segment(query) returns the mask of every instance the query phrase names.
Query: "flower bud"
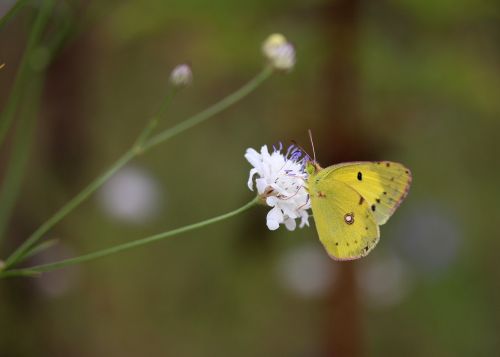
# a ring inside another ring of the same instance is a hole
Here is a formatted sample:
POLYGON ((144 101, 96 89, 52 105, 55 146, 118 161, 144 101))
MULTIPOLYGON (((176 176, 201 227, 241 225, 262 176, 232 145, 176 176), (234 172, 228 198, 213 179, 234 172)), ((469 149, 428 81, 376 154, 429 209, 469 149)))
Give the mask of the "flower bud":
POLYGON ((273 34, 271 34, 264 42, 262 46, 262 50, 264 54, 267 58, 269 58, 273 57, 274 53, 275 50, 280 46, 287 43, 288 42, 284 35, 277 33, 273 34))
POLYGON ((293 46, 283 35, 279 34, 272 34, 265 40, 262 46, 262 50, 264 55, 269 61, 274 68, 278 70, 290 70, 294 67, 295 63, 295 50, 293 46))
POLYGON ((181 87, 190 85, 192 81, 192 73, 191 68, 189 65, 185 64, 182 64, 178 65, 173 69, 171 73, 170 78, 171 83, 175 86, 181 87))

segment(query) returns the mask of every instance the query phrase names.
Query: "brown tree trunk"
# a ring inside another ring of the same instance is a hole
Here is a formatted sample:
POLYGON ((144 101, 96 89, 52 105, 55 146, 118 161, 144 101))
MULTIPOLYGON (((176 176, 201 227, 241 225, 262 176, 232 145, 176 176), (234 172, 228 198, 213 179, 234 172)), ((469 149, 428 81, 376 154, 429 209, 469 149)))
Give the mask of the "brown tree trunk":
MULTIPOLYGON (((325 113, 326 122, 323 126, 323 136, 317 140, 321 149, 321 160, 325 166, 335 163, 354 160, 367 159, 367 146, 359 120, 359 77, 357 65, 357 52, 359 29, 359 0, 332 0, 331 4, 324 13, 326 24, 325 32, 326 36, 326 42, 331 50, 331 57, 325 69, 325 81, 322 86, 326 94, 325 113)), ((360 305, 355 275, 358 262, 335 262, 337 274, 328 302, 326 328, 326 355, 339 357, 346 356, 359 356, 363 354, 363 343, 360 305)))

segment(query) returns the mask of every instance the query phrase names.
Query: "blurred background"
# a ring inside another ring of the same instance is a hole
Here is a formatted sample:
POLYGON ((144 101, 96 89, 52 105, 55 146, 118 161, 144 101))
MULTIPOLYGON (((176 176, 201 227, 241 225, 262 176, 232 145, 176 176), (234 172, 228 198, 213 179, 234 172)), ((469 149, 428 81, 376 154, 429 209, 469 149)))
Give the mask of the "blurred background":
MULTIPOLYGON (((313 227, 294 231, 268 231, 265 224, 266 208, 257 208, 228 221, 141 248, 34 279, 23 278, 0 280, 0 356, 463 356, 500 354, 500 269, 497 255, 500 250, 498 166, 500 131, 500 5, 499 1, 337 0, 202 1, 198 0, 87 1, 57 0, 30 63, 32 70, 19 109, 1 148, 0 167, 3 186, 13 165, 22 175, 8 197, 16 204, 1 224, 0 257, 4 258, 44 221, 119 157, 130 145, 164 98, 171 69, 182 61, 191 63, 195 82, 177 96, 160 127, 166 128, 201 110, 240 87, 264 67, 260 44, 272 32, 282 32, 296 45, 297 65, 289 74, 277 74, 247 98, 215 118, 153 149, 117 173, 94 195, 47 234, 46 239, 58 239, 59 244, 26 262, 31 265, 70 257, 188 224, 235 209, 253 197, 246 185, 250 166, 242 156, 247 148, 294 140, 308 148, 307 128, 313 131, 318 159, 323 166, 347 160, 398 160, 412 169, 414 179, 409 196, 382 231, 381 243, 366 259, 341 264, 328 259, 313 227), (14 155, 17 142, 30 142, 25 151, 14 155)), ((4 111, 36 16, 45 1, 18 1, 18 11, 1 25, 0 44, 0 108, 4 111)), ((16 0, 1 0, 0 16, 6 16, 16 0)))

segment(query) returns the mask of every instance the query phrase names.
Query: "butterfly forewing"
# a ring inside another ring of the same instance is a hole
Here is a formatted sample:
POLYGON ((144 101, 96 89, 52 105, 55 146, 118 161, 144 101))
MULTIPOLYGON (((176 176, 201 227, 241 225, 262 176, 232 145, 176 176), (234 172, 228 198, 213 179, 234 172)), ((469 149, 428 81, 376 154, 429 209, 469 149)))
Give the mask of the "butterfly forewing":
POLYGON ((408 192, 412 177, 408 168, 398 163, 386 161, 379 162, 354 162, 335 165, 325 169, 324 179, 329 180, 335 180, 345 183, 359 193, 367 202, 369 207, 372 212, 376 222, 379 225, 385 224, 395 210, 406 196, 408 192))
POLYGON ((331 257, 338 260, 350 260, 359 258, 369 253, 377 243, 379 238, 379 229, 372 212, 366 200, 355 190, 345 183, 335 180, 325 179, 322 171, 317 175, 311 176, 308 182, 314 219, 320 240, 331 257))

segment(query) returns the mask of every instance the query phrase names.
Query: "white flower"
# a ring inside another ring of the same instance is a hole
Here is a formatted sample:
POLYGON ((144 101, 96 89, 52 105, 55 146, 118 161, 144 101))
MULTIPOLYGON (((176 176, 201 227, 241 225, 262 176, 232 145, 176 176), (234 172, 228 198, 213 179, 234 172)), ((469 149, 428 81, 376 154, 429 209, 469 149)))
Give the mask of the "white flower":
POLYGON ((308 219, 309 215, 310 202, 306 184, 307 176, 304 167, 305 163, 309 158, 303 154, 301 150, 294 146, 290 146, 285 154, 282 154, 282 145, 281 142, 279 148, 275 148, 270 155, 267 146, 263 146, 260 153, 251 148, 247 149, 245 157, 253 167, 250 171, 248 183, 249 189, 253 191, 254 183, 254 175, 258 176, 255 180, 255 184, 258 194, 265 203, 272 208, 267 215, 267 225, 270 230, 274 230, 278 229, 280 224, 284 224, 288 230, 294 230, 296 227, 296 219, 300 219, 300 226, 309 225, 308 219))
POLYGON ((290 70, 294 67, 295 63, 295 51, 294 47, 283 35, 279 34, 272 34, 265 40, 262 46, 262 50, 264 55, 269 61, 274 68, 278 70, 290 70))
POLYGON ((171 82, 176 86, 186 86, 192 83, 192 73, 191 68, 189 65, 185 64, 180 64, 175 67, 172 71, 170 77, 171 82))

